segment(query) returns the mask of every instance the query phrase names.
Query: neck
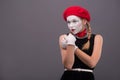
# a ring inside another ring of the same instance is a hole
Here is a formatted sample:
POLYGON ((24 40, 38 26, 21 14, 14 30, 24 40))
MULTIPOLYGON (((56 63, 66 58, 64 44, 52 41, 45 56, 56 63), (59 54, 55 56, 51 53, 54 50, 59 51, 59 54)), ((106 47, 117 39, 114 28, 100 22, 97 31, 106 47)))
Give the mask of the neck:
POLYGON ((80 38, 84 38, 87 37, 87 32, 86 27, 83 31, 76 34, 75 33, 76 37, 80 38))

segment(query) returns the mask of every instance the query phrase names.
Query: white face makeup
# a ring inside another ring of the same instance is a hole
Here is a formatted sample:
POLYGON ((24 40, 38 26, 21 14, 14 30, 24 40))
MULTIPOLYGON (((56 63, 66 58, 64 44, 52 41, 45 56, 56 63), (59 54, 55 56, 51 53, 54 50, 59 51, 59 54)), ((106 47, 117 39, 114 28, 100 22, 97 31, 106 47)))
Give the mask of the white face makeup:
POLYGON ((69 16, 67 17, 67 21, 68 27, 73 34, 75 34, 79 33, 82 29, 82 20, 78 17, 74 15, 69 16))

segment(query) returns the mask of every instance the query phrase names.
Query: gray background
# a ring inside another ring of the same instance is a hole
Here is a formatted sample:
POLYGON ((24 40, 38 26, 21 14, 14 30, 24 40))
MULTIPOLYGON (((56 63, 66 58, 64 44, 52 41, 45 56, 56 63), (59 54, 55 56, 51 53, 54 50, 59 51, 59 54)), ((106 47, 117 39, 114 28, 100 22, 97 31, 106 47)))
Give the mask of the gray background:
POLYGON ((120 0, 0 0, 0 80, 59 80, 63 72, 63 66, 61 62, 61 57, 58 43, 59 35, 63 34, 68 32, 67 26, 62 17, 63 10, 67 7, 71 5, 80 5, 88 9, 91 14, 92 19, 91 24, 93 33, 99 33, 103 36, 104 40, 103 50, 102 52, 102 56, 97 66, 96 67, 95 72, 96 80, 119 80, 120 76, 119 70, 120 66, 119 58, 120 56, 120 35, 119 37, 120 31, 119 32, 120 26, 120 0))

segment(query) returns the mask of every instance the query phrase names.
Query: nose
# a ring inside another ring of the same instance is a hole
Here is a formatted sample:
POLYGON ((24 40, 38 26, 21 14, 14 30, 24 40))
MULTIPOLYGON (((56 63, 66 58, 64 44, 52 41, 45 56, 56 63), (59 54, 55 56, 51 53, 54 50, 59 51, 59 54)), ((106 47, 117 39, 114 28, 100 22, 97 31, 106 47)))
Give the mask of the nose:
POLYGON ((75 24, 74 26, 74 23, 70 23, 69 26, 70 28, 74 28, 75 24))

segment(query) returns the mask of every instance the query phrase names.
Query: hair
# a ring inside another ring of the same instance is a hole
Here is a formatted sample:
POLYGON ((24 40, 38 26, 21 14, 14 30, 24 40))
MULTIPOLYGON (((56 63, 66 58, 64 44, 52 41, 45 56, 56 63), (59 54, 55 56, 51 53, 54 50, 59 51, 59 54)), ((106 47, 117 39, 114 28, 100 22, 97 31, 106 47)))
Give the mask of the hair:
POLYGON ((88 50, 90 46, 90 42, 91 34, 91 27, 89 22, 87 21, 86 25, 87 29, 88 39, 88 41, 83 45, 82 50, 88 50))

